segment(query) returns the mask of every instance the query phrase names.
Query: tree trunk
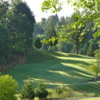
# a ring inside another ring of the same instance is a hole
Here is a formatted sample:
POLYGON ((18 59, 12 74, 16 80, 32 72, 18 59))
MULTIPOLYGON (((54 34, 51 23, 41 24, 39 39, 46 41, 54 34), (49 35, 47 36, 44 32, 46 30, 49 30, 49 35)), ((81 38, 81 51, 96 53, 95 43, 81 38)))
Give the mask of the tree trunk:
POLYGON ((52 51, 52 46, 49 46, 49 51, 52 51))
POLYGON ((76 48, 76 54, 78 54, 79 53, 78 48, 77 46, 76 48))
POLYGON ((98 79, 98 73, 96 73, 95 77, 95 81, 99 80, 98 79))

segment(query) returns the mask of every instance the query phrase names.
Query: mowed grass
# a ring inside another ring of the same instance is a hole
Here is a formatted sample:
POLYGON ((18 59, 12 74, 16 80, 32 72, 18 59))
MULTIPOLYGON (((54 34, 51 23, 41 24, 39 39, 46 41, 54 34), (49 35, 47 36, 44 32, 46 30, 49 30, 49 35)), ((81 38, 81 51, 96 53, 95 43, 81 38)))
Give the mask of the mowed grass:
MULTIPOLYGON (((69 88, 75 91, 79 91, 86 92, 86 91, 91 92, 95 90, 100 84, 99 82, 95 82, 89 83, 91 82, 85 83, 81 83, 83 82, 92 79, 94 77, 90 70, 89 71, 89 66, 90 64, 95 62, 95 60, 94 58, 80 55, 69 54, 65 53, 55 52, 43 52, 42 50, 41 56, 39 52, 34 54, 31 54, 31 60, 30 62, 25 64, 19 65, 8 71, 2 74, 8 74, 12 76, 13 76, 13 78, 17 80, 19 84, 19 89, 20 91, 22 84, 23 86, 23 81, 27 80, 28 76, 30 76, 34 82, 34 83, 38 81, 39 80, 41 80, 46 84, 47 88, 53 88, 60 85, 65 85, 69 88), (33 63, 32 61, 33 59, 33 63)), ((100 90, 99 88, 98 90, 100 90)))
POLYGON ((95 97, 91 98, 81 99, 79 100, 100 100, 100 97, 95 97))

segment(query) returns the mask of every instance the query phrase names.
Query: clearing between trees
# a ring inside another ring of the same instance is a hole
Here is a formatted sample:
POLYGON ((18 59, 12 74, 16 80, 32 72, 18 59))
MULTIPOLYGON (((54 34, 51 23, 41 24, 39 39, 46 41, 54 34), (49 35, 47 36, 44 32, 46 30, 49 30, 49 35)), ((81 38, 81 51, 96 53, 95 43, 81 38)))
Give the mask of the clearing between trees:
POLYGON ((79 55, 57 52, 40 51, 33 54, 31 54, 31 60, 27 63, 19 65, 18 65, 12 69, 8 71, 3 73, 4 74, 8 74, 12 76, 13 76, 13 78, 17 80, 19 84, 19 90, 20 90, 23 84, 23 81, 27 80, 27 79, 29 75, 34 83, 35 83, 38 81, 43 81, 50 92, 51 87, 53 89, 58 86, 63 86, 63 85, 67 87, 70 91, 72 91, 77 94, 81 97, 82 95, 81 93, 87 94, 88 92, 88 96, 92 96, 93 93, 97 93, 100 89, 97 87, 100 85, 100 81, 99 80, 96 82, 88 82, 89 79, 90 80, 94 78, 94 76, 90 70, 89 69, 89 65, 95 63, 95 59, 92 57, 90 57, 79 55), (85 82, 86 80, 87 82, 85 82), (39 53, 40 52, 42 53, 39 53))

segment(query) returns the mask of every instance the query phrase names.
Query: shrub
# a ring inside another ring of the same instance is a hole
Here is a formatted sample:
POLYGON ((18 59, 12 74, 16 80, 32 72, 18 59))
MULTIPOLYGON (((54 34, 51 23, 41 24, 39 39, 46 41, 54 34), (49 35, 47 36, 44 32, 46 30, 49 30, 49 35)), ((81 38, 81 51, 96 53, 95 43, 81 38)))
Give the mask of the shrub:
POLYGON ((71 92, 70 91, 66 89, 67 88, 63 85, 64 86, 58 86, 55 90, 58 95, 59 98, 66 98, 71 97, 71 92))
POLYGON ((37 37, 34 43, 34 46, 38 49, 39 49, 43 46, 42 45, 40 38, 37 37))
POLYGON ((37 87, 35 90, 35 93, 36 97, 39 97, 39 99, 42 99, 47 97, 48 93, 48 91, 47 91, 45 86, 42 82, 38 82, 37 87))
POLYGON ((66 88, 63 84, 63 86, 58 86, 55 90, 57 94, 60 94, 64 92, 65 90, 66 92, 66 88))
POLYGON ((16 100, 15 94, 17 93, 17 89, 18 85, 16 81, 11 77, 13 76, 5 75, 1 75, 0 78, 0 100, 16 100))
POLYGON ((21 91, 20 94, 20 98, 23 99, 32 99, 36 96, 35 95, 32 83, 30 79, 28 79, 28 80, 24 82, 24 86, 23 86, 21 91))

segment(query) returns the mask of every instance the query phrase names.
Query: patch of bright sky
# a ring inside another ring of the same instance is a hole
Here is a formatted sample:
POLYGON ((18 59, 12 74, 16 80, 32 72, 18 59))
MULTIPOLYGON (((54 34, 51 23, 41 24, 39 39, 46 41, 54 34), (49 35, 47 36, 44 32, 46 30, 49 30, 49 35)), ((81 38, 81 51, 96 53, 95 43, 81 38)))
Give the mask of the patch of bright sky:
MULTIPOLYGON (((43 0, 32 0, 34 1, 30 0, 24 0, 28 5, 33 12, 35 16, 36 22, 42 21, 41 20, 41 18, 47 18, 51 15, 54 15, 52 13, 48 13, 44 12, 41 11, 41 2, 42 4, 43 0)), ((63 16, 66 17, 71 16, 73 13, 74 12, 73 7, 72 7, 66 3, 64 3, 63 8, 59 13, 57 13, 59 17, 59 18, 63 16)))

